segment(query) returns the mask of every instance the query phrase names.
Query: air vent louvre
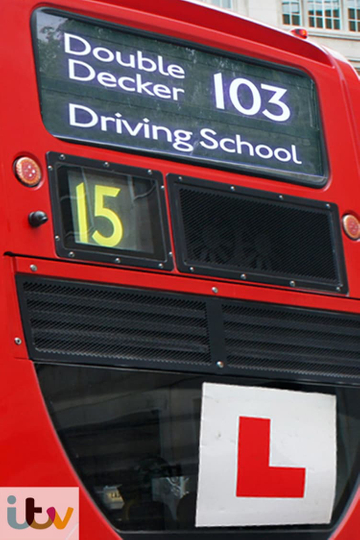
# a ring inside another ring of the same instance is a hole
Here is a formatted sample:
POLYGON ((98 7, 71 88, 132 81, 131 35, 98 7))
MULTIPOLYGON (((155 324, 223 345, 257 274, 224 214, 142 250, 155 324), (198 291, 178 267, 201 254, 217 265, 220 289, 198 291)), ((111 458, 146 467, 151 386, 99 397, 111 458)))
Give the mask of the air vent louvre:
POLYGON ((100 286, 49 281, 43 280, 36 282, 24 280, 23 289, 29 321, 32 345, 35 357, 52 357, 56 359, 59 355, 69 355, 73 358, 82 357, 95 361, 125 364, 137 362, 181 363, 199 365, 210 363, 206 321, 206 307, 204 302, 142 291, 130 291, 114 287, 110 288, 100 286))
POLYGON ((18 291, 26 341, 31 359, 82 364, 110 365, 152 369, 271 377, 282 378, 360 382, 360 315, 298 308, 254 302, 160 292, 78 282, 42 278, 26 275, 17 277, 18 291))
POLYGON ((302 374, 328 372, 350 376, 360 376, 360 317, 341 314, 295 309, 288 310, 274 306, 255 308, 245 304, 223 303, 222 307, 226 348, 228 365, 238 369, 277 369, 302 374))

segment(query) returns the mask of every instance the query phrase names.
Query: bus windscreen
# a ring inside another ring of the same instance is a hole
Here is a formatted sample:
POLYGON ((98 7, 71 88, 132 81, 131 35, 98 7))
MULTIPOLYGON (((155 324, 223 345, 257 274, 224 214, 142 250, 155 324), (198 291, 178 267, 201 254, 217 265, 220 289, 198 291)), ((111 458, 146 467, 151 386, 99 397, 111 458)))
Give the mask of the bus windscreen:
POLYGON ((49 132, 59 138, 153 155, 245 172, 318 187, 326 182, 326 164, 315 84, 309 76, 299 70, 211 49, 175 40, 171 43, 161 36, 150 34, 71 15, 64 12, 41 9, 34 13, 33 29, 43 121, 49 132))

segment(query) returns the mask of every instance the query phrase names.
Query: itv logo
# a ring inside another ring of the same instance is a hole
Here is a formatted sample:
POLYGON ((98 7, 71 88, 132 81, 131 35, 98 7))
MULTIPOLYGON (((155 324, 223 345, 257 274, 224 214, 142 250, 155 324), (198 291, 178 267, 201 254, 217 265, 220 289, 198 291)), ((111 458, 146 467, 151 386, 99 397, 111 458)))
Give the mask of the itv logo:
POLYGON ((78 488, 30 488, 0 488, 0 538, 7 540, 79 540, 79 497, 78 488))

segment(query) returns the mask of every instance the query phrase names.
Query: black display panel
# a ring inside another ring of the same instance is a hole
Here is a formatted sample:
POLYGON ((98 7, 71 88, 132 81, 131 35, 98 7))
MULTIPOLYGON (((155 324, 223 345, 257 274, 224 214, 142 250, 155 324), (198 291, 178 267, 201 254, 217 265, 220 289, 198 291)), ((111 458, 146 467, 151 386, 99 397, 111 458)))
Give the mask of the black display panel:
POLYGON ((143 33, 62 12, 41 9, 34 13, 33 29, 43 121, 49 132, 60 138, 182 160, 308 184, 315 187, 323 185, 327 173, 315 85, 311 78, 301 71, 175 40, 156 35, 143 33))
POLYGON ((54 217, 57 251, 59 255, 74 258, 132 265, 171 269, 172 265, 165 213, 165 204, 162 192, 163 180, 158 172, 59 154, 49 153, 48 158, 54 217))
POLYGON ((206 275, 243 281, 269 283, 297 288, 302 287, 318 290, 322 289, 344 294, 348 291, 346 272, 341 236, 339 212, 336 204, 252 189, 191 177, 168 174, 167 178, 177 266, 180 271, 193 275, 206 275))

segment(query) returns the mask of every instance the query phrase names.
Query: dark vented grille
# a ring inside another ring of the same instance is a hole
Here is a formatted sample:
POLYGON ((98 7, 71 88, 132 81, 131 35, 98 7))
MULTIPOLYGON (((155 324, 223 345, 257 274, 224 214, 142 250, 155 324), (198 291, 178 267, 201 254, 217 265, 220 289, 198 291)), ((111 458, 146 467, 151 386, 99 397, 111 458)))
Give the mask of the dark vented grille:
POLYGON ((227 303, 222 305, 227 359, 228 365, 236 369, 267 370, 276 370, 305 375, 312 374, 330 373, 335 376, 360 377, 360 317, 298 309, 287 309, 274 306, 227 303))
POLYGON ((28 331, 28 346, 34 358, 45 358, 70 357, 76 359, 104 363, 119 363, 123 365, 149 363, 163 365, 164 363, 187 364, 194 366, 208 365, 210 361, 207 328, 205 302, 173 296, 77 283, 23 279, 21 284, 23 303, 28 331))
POLYGON ((264 376, 285 378, 360 382, 360 315, 288 307, 262 303, 223 299, 219 297, 199 297, 192 295, 171 294, 78 282, 43 279, 32 276, 18 276, 17 283, 25 335, 30 357, 35 360, 47 360, 105 365, 115 365, 195 372, 264 376))
POLYGON ((343 269, 339 263, 342 259, 337 211, 334 205, 258 192, 227 186, 191 179, 179 179, 170 174, 171 195, 173 203, 172 213, 175 234, 177 259, 181 271, 240 279, 265 282, 296 286, 345 291, 343 269))

